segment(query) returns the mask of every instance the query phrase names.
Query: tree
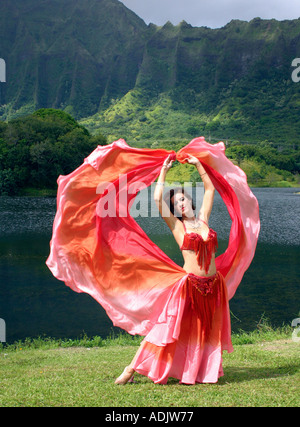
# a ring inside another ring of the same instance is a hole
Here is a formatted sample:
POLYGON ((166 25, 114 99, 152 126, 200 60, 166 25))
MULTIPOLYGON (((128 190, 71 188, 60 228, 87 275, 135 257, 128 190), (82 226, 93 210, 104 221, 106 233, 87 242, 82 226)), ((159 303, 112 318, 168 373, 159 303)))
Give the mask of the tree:
POLYGON ((0 165, 1 179, 0 194, 9 194, 14 195, 24 187, 41 188, 55 188, 58 175, 67 174, 80 165, 83 161, 97 146, 107 144, 104 135, 91 136, 87 129, 80 125, 68 114, 63 111, 52 109, 41 109, 26 117, 10 121, 8 124, 0 125, 0 165))

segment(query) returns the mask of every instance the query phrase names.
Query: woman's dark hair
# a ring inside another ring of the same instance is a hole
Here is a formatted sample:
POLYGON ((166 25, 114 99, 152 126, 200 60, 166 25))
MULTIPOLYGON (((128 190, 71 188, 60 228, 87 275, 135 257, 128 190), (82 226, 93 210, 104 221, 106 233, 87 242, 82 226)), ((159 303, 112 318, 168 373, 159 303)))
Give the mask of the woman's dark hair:
POLYGON ((192 209, 195 210, 194 202, 193 202, 192 198, 188 192, 185 192, 185 191, 184 187, 175 187, 177 188, 173 188, 165 194, 164 199, 164 200, 167 204, 172 214, 182 221, 182 217, 177 214, 174 213, 174 207, 173 198, 176 194, 180 193, 184 194, 187 199, 192 203, 192 209))

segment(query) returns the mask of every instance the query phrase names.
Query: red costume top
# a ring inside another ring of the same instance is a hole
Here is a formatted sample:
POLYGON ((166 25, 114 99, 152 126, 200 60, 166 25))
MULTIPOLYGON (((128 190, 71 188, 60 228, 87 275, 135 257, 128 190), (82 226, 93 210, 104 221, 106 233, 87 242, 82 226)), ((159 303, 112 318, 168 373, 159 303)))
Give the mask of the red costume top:
POLYGON ((185 233, 183 243, 180 249, 183 250, 192 250, 196 252, 197 256, 197 261, 200 268, 205 270, 206 274, 208 272, 211 261, 213 253, 215 253, 218 247, 217 233, 213 229, 209 228, 209 232, 207 238, 204 240, 200 234, 193 232, 187 232, 184 222, 183 224, 185 229, 185 233))

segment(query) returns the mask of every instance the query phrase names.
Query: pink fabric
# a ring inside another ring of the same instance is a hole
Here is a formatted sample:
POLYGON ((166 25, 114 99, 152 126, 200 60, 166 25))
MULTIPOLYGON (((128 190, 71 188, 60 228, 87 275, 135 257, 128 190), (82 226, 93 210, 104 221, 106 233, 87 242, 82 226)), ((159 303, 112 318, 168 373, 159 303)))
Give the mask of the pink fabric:
POLYGON ((123 139, 106 146, 99 146, 84 162, 78 169, 66 176, 60 176, 58 180, 57 211, 54 222, 49 258, 46 263, 55 277, 63 281, 75 291, 88 293, 103 306, 114 325, 122 328, 132 334, 139 334, 147 337, 148 342, 160 347, 176 342, 180 333, 184 306, 179 294, 186 281, 187 273, 154 244, 129 214, 130 208, 139 189, 147 187, 157 178, 165 158, 170 155, 183 163, 187 153, 194 155, 200 160, 227 206, 232 222, 228 249, 216 259, 217 268, 224 277, 229 299, 233 296, 254 255, 259 231, 259 220, 257 200, 248 187, 245 173, 226 158, 223 143, 212 145, 205 142, 204 138, 197 138, 177 153, 161 149, 155 150, 129 147, 123 139))
POLYGON ((232 353, 230 318, 226 286, 224 280, 220 275, 214 295, 205 296, 198 294, 198 305, 202 305, 203 312, 198 314, 194 307, 194 302, 190 296, 190 285, 188 280, 189 274, 178 283, 157 323, 143 341, 134 362, 133 367, 136 372, 146 375, 156 383, 165 384, 170 376, 179 379, 181 383, 190 384, 209 382, 214 384, 223 373, 222 366, 222 353, 225 350, 232 353), (207 317, 211 317, 211 326, 207 327, 207 317), (166 314, 172 310, 174 317, 170 318, 166 314))

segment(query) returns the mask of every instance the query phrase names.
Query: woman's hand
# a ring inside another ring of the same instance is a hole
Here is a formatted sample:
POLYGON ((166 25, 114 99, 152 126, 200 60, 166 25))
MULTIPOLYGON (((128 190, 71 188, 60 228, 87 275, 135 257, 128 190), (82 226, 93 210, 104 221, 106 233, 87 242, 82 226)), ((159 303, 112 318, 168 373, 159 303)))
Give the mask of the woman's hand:
POLYGON ((184 160, 186 161, 190 164, 192 164, 196 166, 200 164, 200 161, 195 157, 189 154, 188 155, 189 157, 184 160))
POLYGON ((163 167, 164 168, 165 168, 167 172, 171 167, 174 160, 170 160, 170 155, 169 155, 164 162, 163 167))

